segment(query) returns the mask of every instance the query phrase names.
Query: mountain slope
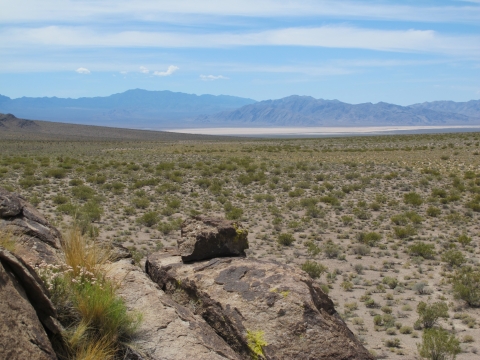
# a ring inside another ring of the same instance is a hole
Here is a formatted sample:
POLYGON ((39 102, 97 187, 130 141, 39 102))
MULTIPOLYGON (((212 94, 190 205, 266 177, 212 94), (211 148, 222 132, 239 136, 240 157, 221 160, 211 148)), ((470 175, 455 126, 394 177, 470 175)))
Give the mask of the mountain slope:
POLYGON ((51 97, 35 98, 24 97, 16 99, 12 99, 0 95, 0 112, 7 113, 15 113, 17 117, 87 124, 125 126, 132 125, 153 127, 174 123, 178 126, 178 119, 191 119, 201 114, 210 114, 226 110, 232 110, 256 102, 251 99, 222 95, 218 96, 208 95, 197 96, 193 94, 177 93, 169 91, 151 91, 136 89, 105 97, 82 98, 76 99, 51 97))
POLYGON ((415 109, 427 109, 437 111, 447 112, 460 114, 476 118, 480 118, 480 100, 473 100, 466 102, 442 101, 426 102, 409 106, 415 109))
POLYGON ((210 125, 260 126, 264 125, 285 126, 370 126, 393 125, 429 125, 462 124, 473 124, 475 119, 464 115, 441 112, 423 108, 405 107, 381 102, 376 104, 368 103, 353 105, 334 100, 315 99, 308 96, 298 96, 294 95, 278 100, 269 100, 247 105, 232 111, 226 111, 211 115, 200 116, 196 120, 199 124, 210 125))

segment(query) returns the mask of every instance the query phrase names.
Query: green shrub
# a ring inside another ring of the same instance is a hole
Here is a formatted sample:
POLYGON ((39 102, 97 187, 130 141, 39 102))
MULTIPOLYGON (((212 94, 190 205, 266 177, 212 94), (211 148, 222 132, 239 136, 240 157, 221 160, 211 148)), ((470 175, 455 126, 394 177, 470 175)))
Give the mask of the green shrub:
POLYGON ((226 211, 225 216, 227 219, 232 220, 236 220, 240 219, 243 215, 243 209, 241 208, 236 207, 232 207, 230 210, 226 211))
POLYGON ((307 241, 303 244, 307 247, 307 252, 308 252, 310 256, 317 256, 321 251, 320 247, 319 247, 312 241, 307 241))
POLYGON ((396 288, 398 284, 398 280, 392 277, 388 277, 388 276, 383 278, 382 283, 388 286, 389 286, 390 289, 394 289, 396 288))
POLYGON ((465 234, 463 234, 459 236, 457 240, 462 246, 466 246, 471 244, 472 238, 465 234))
POLYGON ((290 246, 295 240, 294 236, 292 234, 288 233, 281 233, 278 237, 277 242, 281 245, 286 246, 290 246))
POLYGON ((419 206, 423 203, 423 199, 422 198, 418 193, 414 192, 411 192, 404 195, 404 202, 407 204, 415 206, 419 206))
POLYGON ((458 267, 462 265, 466 262, 466 258, 464 256, 461 251, 450 249, 445 252, 442 256, 442 261, 446 262, 450 267, 458 267))
POLYGON ((319 278, 322 274, 328 270, 328 268, 322 264, 307 260, 301 267, 303 271, 307 272, 313 279, 315 279, 319 278))
POLYGON ((338 245, 333 243, 334 242, 329 241, 324 245, 323 250, 325 254, 328 258, 338 258, 341 253, 341 249, 338 245))
POLYGON ((404 227, 394 227, 394 232, 396 237, 400 239, 404 239, 415 235, 417 233, 416 229, 412 226, 410 225, 408 225, 404 227))
POLYGON ((132 200, 133 205, 137 208, 141 209, 145 209, 150 205, 150 201, 148 198, 144 197, 137 197, 132 200))
POLYGON ((436 217, 440 215, 441 214, 441 210, 438 208, 433 206, 429 206, 427 209, 427 215, 431 217, 436 217))
POLYGON ((139 218, 137 220, 138 223, 143 225, 147 227, 151 227, 158 223, 159 220, 158 215, 156 212, 152 211, 153 212, 148 212, 143 215, 139 218))
POLYGON ((463 267, 456 272, 452 280, 454 294, 457 299, 461 299, 465 301, 469 306, 476 307, 480 307, 480 271, 469 266, 467 267, 463 267))
POLYGON ((410 255, 413 256, 420 256, 426 259, 433 259, 435 254, 435 246, 432 244, 427 244, 423 242, 417 242, 416 244, 409 246, 408 250, 410 255))
POLYGON ((455 359, 457 354, 461 352, 460 344, 454 335, 450 335, 446 330, 439 328, 432 328, 424 331, 422 338, 422 343, 417 345, 419 355, 430 360, 440 360, 455 359))
POLYGON ((380 241, 382 237, 379 233, 374 232, 370 232, 366 233, 362 232, 357 235, 357 239, 361 242, 367 245, 371 246, 375 246, 380 241))
POLYGON ((80 200, 85 200, 83 201, 90 199, 95 195, 95 191, 91 187, 84 185, 80 185, 73 188, 72 187, 72 192, 73 196, 80 200))
POLYGON ((436 302, 432 304, 428 304, 422 301, 418 304, 417 308, 417 312, 419 316, 417 322, 421 323, 425 329, 432 328, 437 322, 441 318, 448 318, 448 304, 442 301, 436 302))
POLYGON ((68 197, 61 195, 57 195, 53 197, 52 200, 54 204, 59 205, 67 203, 69 199, 68 198, 68 197))
POLYGON ((48 177, 59 179, 65 178, 67 174, 67 170, 63 168, 54 168, 46 170, 45 175, 48 177))

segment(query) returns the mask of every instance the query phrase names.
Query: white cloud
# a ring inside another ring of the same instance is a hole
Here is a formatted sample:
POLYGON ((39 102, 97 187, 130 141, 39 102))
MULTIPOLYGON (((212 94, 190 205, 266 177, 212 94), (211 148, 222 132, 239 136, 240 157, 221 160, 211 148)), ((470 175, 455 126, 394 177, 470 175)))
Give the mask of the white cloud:
POLYGON ((120 71, 120 74, 125 75, 129 72, 126 71, 120 71))
MULTIPOLYGON (((0 48, 7 48, 31 46, 48 46, 72 48, 101 47, 133 48, 138 47, 163 48, 213 48, 237 46, 295 46, 364 49, 383 51, 430 53, 446 54, 458 57, 465 56, 480 56, 480 35, 463 35, 447 36, 432 30, 388 30, 363 28, 344 26, 296 27, 246 33, 226 33, 196 34, 165 32, 150 32, 132 31, 113 33, 98 33, 86 28, 49 26, 40 28, 21 28, 0 31, 0 48)), ((159 76, 168 76, 178 69, 173 65, 166 71, 153 73, 159 76)))
POLYGON ((141 73, 148 74, 149 72, 149 71, 146 67, 142 66, 140 66, 140 69, 139 67, 141 73))
POLYGON ((200 79, 204 81, 209 81, 220 80, 226 80, 230 78, 220 75, 200 75, 200 79))
POLYGON ((194 16, 197 20, 201 14, 210 18, 203 20, 211 23, 211 17, 226 16, 259 17, 281 17, 318 16, 348 19, 364 19, 444 22, 448 21, 461 22, 474 22, 480 20, 480 9, 473 4, 478 4, 479 0, 470 0, 465 3, 459 2, 457 6, 414 6, 394 4, 389 4, 384 1, 308 0, 297 1, 287 0, 226 0, 222 1, 214 0, 188 0, 164 1, 138 0, 134 2, 127 0, 82 1, 72 0, 2 0, 2 12, 0 12, 0 23, 47 21, 51 23, 61 21, 79 22, 96 20, 101 23, 103 18, 124 20, 126 16, 132 20, 169 22, 175 21, 174 16, 194 16))
POLYGON ((160 71, 155 71, 153 74, 157 76, 167 76, 171 75, 179 69, 179 67, 172 65, 170 65, 167 70, 167 71, 162 72, 160 71))
POLYGON ((86 68, 81 67, 76 70, 75 71, 80 74, 89 74, 91 73, 90 70, 89 70, 86 68))

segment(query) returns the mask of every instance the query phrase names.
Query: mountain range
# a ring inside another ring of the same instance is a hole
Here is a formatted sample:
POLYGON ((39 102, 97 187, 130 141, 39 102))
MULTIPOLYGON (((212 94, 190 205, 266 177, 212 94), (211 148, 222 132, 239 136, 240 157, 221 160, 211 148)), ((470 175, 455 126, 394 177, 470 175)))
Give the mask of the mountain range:
POLYGON ((14 99, 0 95, 0 113, 11 113, 20 118, 92 125, 131 127, 169 126, 178 124, 179 120, 188 123, 200 115, 211 114, 222 111, 231 110, 256 102, 255 100, 231 96, 198 95, 167 91, 150 91, 138 89, 134 89, 125 92, 104 97, 86 97, 75 99, 68 98, 46 97, 39 98, 25 97, 14 99))
POLYGON ((294 95, 276 100, 256 101, 251 99, 231 96, 198 95, 167 91, 151 91, 136 89, 105 97, 80 98, 76 99, 51 97, 35 98, 25 97, 14 99, 0 95, 0 113, 13 113, 19 118, 83 124, 121 127, 158 129, 167 128, 210 127, 307 126, 384 126, 441 125, 480 125, 480 100, 473 100, 466 102, 439 101, 403 106, 383 102, 375 103, 350 104, 335 100, 326 100, 305 96, 294 95))

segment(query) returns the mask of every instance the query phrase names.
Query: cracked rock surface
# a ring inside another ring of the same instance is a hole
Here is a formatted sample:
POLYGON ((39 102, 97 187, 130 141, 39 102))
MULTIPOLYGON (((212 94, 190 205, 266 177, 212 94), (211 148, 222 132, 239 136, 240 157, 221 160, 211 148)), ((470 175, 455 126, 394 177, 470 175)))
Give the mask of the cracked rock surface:
POLYGON ((239 360, 240 358, 213 330, 200 316, 194 314, 186 307, 175 302, 160 289, 141 269, 134 265, 127 258, 108 265, 106 270, 108 275, 112 280, 120 285, 117 292, 124 300, 129 310, 141 313, 143 318, 139 331, 139 335, 135 346, 137 351, 146 359, 171 360, 239 360))
POLYGON ((369 353, 355 337, 338 315, 330 299, 310 277, 301 270, 277 263, 244 258, 220 258, 188 264, 183 263, 181 257, 173 252, 163 252, 154 253, 147 259, 146 270, 151 279, 176 301, 184 305, 195 304, 194 312, 202 316, 211 327, 244 359, 249 359, 250 353, 247 337, 248 332, 262 332, 264 341, 268 344, 263 348, 266 359, 373 359, 369 353))

